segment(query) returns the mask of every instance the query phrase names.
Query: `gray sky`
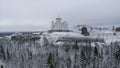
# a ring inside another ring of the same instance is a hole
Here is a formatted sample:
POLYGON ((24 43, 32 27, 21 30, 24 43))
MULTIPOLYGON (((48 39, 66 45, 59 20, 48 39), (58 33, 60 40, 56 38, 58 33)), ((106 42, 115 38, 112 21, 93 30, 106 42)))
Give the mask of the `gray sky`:
POLYGON ((120 23, 120 0, 0 0, 0 31, 25 31, 46 30, 50 29, 51 23, 52 20, 56 20, 54 19, 59 16, 63 18, 63 19, 69 23, 70 28, 72 28, 72 26, 79 24, 85 24, 93 26, 94 24, 95 26, 102 25, 119 25, 120 23))

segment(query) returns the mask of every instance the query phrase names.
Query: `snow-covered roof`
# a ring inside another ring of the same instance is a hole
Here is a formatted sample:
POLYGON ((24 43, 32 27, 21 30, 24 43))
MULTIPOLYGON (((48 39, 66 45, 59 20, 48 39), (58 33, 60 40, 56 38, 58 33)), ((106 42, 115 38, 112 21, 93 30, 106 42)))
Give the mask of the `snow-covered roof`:
POLYGON ((101 33, 114 33, 114 31, 106 30, 93 30, 90 32, 101 33))
POLYGON ((83 37, 83 35, 81 34, 76 33, 72 32, 54 32, 49 35, 58 36, 62 36, 67 37, 65 36, 76 37, 83 37))

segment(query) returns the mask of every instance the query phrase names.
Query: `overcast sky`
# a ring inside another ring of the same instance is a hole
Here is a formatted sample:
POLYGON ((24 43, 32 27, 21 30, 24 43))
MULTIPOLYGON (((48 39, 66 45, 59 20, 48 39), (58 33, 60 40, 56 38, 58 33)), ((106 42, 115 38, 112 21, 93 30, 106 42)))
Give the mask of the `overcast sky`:
POLYGON ((104 25, 119 25, 120 23, 120 0, 0 0, 0 31, 36 31, 46 30, 50 29, 51 23, 52 20, 56 20, 54 19, 59 16, 63 18, 63 19, 69 23, 70 28, 72 28, 72 26, 79 24, 85 24, 93 26, 104 25))

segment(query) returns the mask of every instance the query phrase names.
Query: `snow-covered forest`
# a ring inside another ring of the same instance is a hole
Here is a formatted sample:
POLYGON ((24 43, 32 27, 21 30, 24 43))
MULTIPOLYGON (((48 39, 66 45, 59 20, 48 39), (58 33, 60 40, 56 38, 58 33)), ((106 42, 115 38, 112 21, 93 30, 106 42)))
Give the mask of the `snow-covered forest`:
POLYGON ((25 38, 20 39, 16 39, 13 37, 12 39, 8 37, 1 37, 0 40, 0 68, 119 68, 120 66, 120 42, 116 41, 112 42, 109 43, 111 44, 107 44, 106 45, 105 40, 100 41, 102 40, 95 39, 92 42, 93 38, 86 38, 86 40, 83 39, 82 41, 68 41, 60 42, 60 40, 56 42, 52 40, 56 40, 55 39, 55 38, 53 39, 53 37, 44 35, 42 36, 39 37, 41 38, 23 39, 25 38), (90 40, 87 40, 88 39, 90 40))

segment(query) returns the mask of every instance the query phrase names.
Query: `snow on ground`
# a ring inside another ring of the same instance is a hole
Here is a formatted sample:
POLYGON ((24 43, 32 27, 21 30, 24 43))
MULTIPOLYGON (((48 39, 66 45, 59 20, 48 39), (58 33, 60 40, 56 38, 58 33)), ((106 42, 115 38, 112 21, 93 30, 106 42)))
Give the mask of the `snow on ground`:
POLYGON ((120 42, 120 36, 110 36, 108 37, 103 37, 106 44, 111 44, 113 42, 118 42, 116 41, 120 42))
POLYGON ((72 37, 76 38, 81 37, 85 37, 82 35, 77 33, 69 32, 55 32, 51 33, 47 35, 47 39, 51 42, 55 42, 61 37, 72 37))
MULTIPOLYGON (((44 42, 43 40, 46 38, 50 43, 53 43, 54 41, 54 44, 59 38, 63 37, 61 38, 65 37, 70 38, 75 38, 73 39, 77 38, 76 39, 80 38, 78 39, 82 38, 95 39, 96 38, 100 39, 104 39, 105 43, 109 45, 110 44, 113 42, 119 41, 120 43, 120 32, 116 32, 111 30, 94 30, 90 31, 90 36, 84 36, 79 32, 53 32, 51 33, 47 32, 43 32, 43 34, 38 37, 42 38, 40 40, 41 45, 43 41, 44 42), (113 34, 116 33, 116 35, 113 34)), ((12 36, 15 36, 13 35, 9 35, 11 36, 5 36, 10 39, 12 36)), ((58 44, 58 45, 63 43, 59 42, 57 42, 59 43, 55 43, 57 44, 58 44)), ((32 33, 35 34, 39 34, 37 33, 32 33)))
POLYGON ((57 36, 64 37, 62 36, 73 37, 83 37, 83 35, 77 33, 71 32, 54 32, 49 34, 53 36, 57 36))
MULTIPOLYGON (((112 41, 113 42, 119 41, 120 43, 120 36, 116 36, 112 34, 115 32, 111 31, 107 31, 103 30, 105 31, 99 31, 101 32, 97 31, 97 34, 100 34, 98 35, 84 36, 82 34, 73 32, 55 32, 47 34, 47 38, 50 42, 54 42, 60 38, 63 37, 69 37, 73 38, 71 37, 76 38, 83 38, 81 37, 86 38, 96 39, 94 38, 104 39, 105 43, 109 45, 109 43, 110 45, 112 41), (107 34, 108 32, 108 36, 107 34)), ((59 42, 58 44, 60 44, 59 42)))
POLYGON ((108 44, 108 45, 112 43, 110 42, 114 42, 119 41, 120 43, 120 32, 116 32, 111 30, 92 30, 90 33, 91 37, 95 36, 101 38, 103 38, 106 44, 108 44))

